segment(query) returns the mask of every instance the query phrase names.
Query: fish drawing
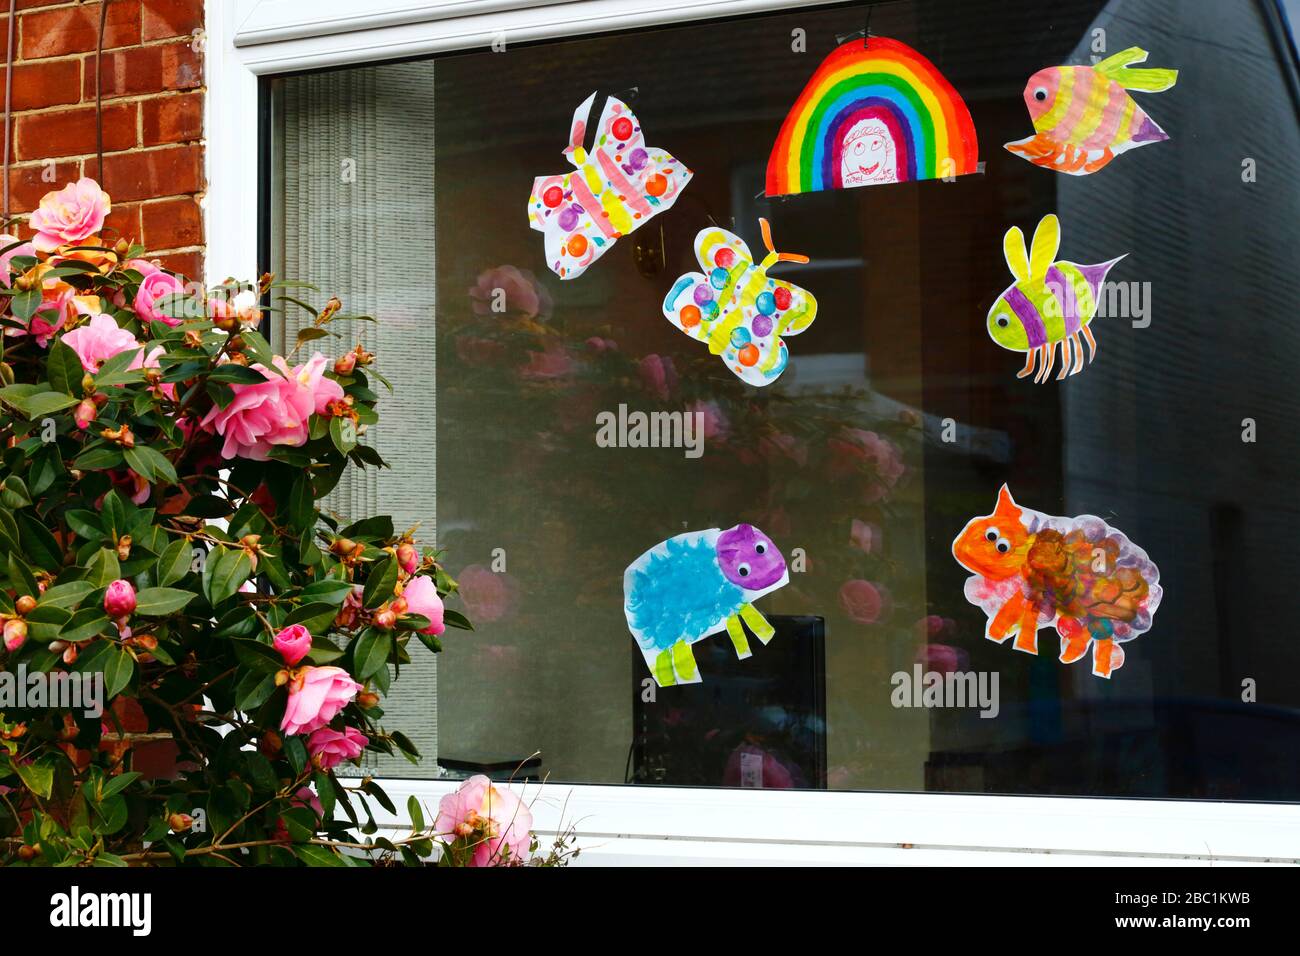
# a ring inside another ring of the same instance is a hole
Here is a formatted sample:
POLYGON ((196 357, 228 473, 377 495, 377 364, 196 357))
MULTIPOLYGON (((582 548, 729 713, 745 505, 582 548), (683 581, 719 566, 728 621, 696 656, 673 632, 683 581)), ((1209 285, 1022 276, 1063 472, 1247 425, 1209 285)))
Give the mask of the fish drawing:
POLYGON ((1143 145, 1168 140, 1169 136, 1131 97, 1128 91, 1163 92, 1175 86, 1179 71, 1170 69, 1131 68, 1133 64, 1146 62, 1148 51, 1133 47, 1112 55, 1093 66, 1055 66, 1031 75, 1023 94, 1035 129, 1035 136, 1005 144, 1006 149, 1037 165, 1072 175, 1087 175, 1099 170, 1120 154, 1143 145))

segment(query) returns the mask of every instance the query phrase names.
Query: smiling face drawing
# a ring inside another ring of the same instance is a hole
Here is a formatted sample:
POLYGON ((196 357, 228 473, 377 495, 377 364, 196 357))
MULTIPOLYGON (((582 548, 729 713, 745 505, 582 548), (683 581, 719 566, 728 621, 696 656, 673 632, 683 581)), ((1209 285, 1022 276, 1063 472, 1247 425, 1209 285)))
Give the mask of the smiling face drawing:
POLYGON ((898 178, 894 145, 886 125, 878 119, 864 119, 854 124, 845 135, 841 157, 842 187, 848 187, 897 182, 898 178))

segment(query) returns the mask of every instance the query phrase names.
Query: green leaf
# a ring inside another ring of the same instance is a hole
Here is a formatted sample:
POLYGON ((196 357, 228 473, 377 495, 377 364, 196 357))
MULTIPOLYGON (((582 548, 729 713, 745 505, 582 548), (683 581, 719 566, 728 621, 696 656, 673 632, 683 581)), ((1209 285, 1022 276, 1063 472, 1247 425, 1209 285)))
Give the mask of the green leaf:
POLYGON ((100 607, 89 607, 77 611, 63 627, 60 631, 58 639, 72 643, 90 640, 105 631, 110 626, 110 621, 106 613, 100 607))
POLYGON ((11 509, 16 509, 32 505, 32 501, 25 482, 16 475, 9 475, 0 484, 0 503, 11 509))
POLYGON ((309 866, 318 867, 342 867, 347 865, 341 857, 334 851, 328 848, 314 844, 295 844, 292 848, 293 854, 309 866))
POLYGON ((295 608, 285 619, 282 625, 303 624, 311 633, 321 633, 328 629, 337 613, 337 609, 334 605, 322 602, 314 602, 295 608))
POLYGON ((303 474, 296 479, 290 493, 288 509, 288 517, 291 528, 302 530, 315 525, 317 515, 313 493, 313 487, 309 475, 303 474))
POLYGON ((193 559, 192 546, 190 542, 182 538, 171 543, 162 554, 157 563, 156 575, 159 584, 165 588, 181 580, 189 573, 193 559))
POLYGON ((54 780, 54 768, 49 762, 41 761, 36 763, 25 765, 18 765, 14 767, 26 787, 41 798, 47 799, 51 796, 54 780))
POLYGON ((336 607, 340 605, 355 586, 350 582, 333 579, 327 579, 311 583, 303 588, 300 597, 305 603, 324 602, 336 607))
POLYGON ((47 373, 50 384, 54 390, 76 396, 82 394, 81 384, 85 371, 80 359, 72 348, 60 338, 54 341, 50 350, 47 363, 47 373))
POLYGON ((90 541, 101 540, 104 536, 104 531, 97 513, 86 510, 69 510, 64 513, 64 518, 71 530, 80 537, 90 541))
POLYGON ((136 613, 145 616, 164 616, 182 609, 198 595, 189 591, 167 587, 145 588, 138 592, 136 598, 137 602, 136 613))
POLYGON ((135 665, 134 659, 123 649, 108 641, 99 641, 94 644, 89 652, 79 657, 73 668, 78 672, 83 673, 103 672, 105 683, 105 695, 108 700, 117 695, 127 687, 134 673, 135 665))
POLYGON ((16 516, 27 555, 32 561, 45 570, 53 573, 58 571, 63 563, 62 549, 48 528, 41 522, 26 512, 18 512, 16 516))
POLYGON ((96 589, 94 585, 87 581, 73 581, 48 588, 38 599, 38 605, 44 605, 60 607, 70 609, 75 607, 89 594, 96 589))
POLYGON ((10 307, 15 317, 25 323, 29 321, 36 312, 42 300, 42 291, 39 287, 26 290, 19 291, 13 296, 10 307))
POLYGON ((413 794, 408 797, 407 809, 411 822, 411 826, 414 831, 422 831, 425 825, 423 813, 419 802, 415 795, 413 794))
POLYGON ((356 426, 350 419, 342 417, 334 417, 330 419, 329 432, 332 442, 341 453, 346 454, 357 445, 356 426))
POLYGON ((240 664, 258 673, 273 675, 286 667, 283 660, 273 647, 255 640, 243 639, 232 639, 230 643, 240 664))
POLYGON ((374 628, 367 628, 356 639, 352 647, 354 675, 360 681, 365 681, 385 666, 392 649, 392 633, 374 628))
POLYGON ((37 582, 29 566, 19 556, 16 552, 10 552, 7 559, 8 573, 11 584, 19 591, 18 596, 28 595, 35 597, 40 593, 37 582))
POLYGON ((123 463, 123 455, 121 449, 116 446, 105 444, 87 450, 77 456, 73 463, 73 467, 81 471, 102 471, 117 468, 123 463))
POLYGON ((291 840, 297 843, 303 843, 313 838, 316 833, 317 819, 315 811, 310 807, 295 806, 285 810, 280 815, 289 834, 291 840))
POLYGON ((399 570, 396 562, 390 557, 385 557, 374 564, 364 586, 362 602, 366 609, 376 608, 392 598, 399 570))
POLYGON ((474 630, 473 625, 465 615, 457 611, 450 609, 444 609, 444 623, 448 626, 468 630, 474 630))
POLYGON ((252 572, 252 564, 249 555, 243 550, 220 548, 208 555, 203 574, 203 585, 205 594, 212 605, 216 606, 236 593, 252 572))
POLYGON ((274 692, 276 688, 274 675, 262 673, 257 671, 250 671, 241 677, 235 689, 235 708, 244 711, 251 711, 262 705, 274 692))
POLYGON ((23 400, 22 410, 29 419, 36 419, 57 413, 78 404, 79 400, 63 392, 45 391, 34 394, 23 400))
POLYGON ((221 365, 213 370, 208 377, 208 381, 238 384, 261 384, 268 380, 266 375, 256 369, 236 363, 232 362, 221 365))
POLYGON ((115 551, 108 549, 100 549, 89 562, 85 579, 97 587, 104 587, 121 577, 121 571, 115 551))

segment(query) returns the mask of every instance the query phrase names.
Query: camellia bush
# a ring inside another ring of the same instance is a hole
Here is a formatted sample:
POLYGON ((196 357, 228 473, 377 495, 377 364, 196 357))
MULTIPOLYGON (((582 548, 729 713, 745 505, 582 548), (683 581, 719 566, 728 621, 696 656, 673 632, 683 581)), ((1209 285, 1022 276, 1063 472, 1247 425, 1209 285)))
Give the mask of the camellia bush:
POLYGON ((143 248, 102 235, 111 200, 93 180, 83 179, 45 197, 26 225, 32 238, 0 237, 0 561, 3 650, 0 655, 0 859, 17 865, 306 865, 555 863, 565 859, 563 841, 539 858, 528 807, 508 788, 476 777, 445 798, 430 821, 412 800, 409 833, 382 835, 374 823, 373 804, 396 810, 373 779, 335 775, 339 766, 368 752, 420 758, 408 738, 384 725, 383 700, 412 654, 438 652, 443 628, 471 626, 442 600, 457 588, 433 552, 383 516, 332 516, 319 505, 348 469, 385 467, 377 453, 359 440, 377 421, 374 358, 359 346, 334 361, 297 352, 351 319, 333 298, 317 310, 298 297, 280 299, 315 316, 289 356, 276 355, 260 331, 263 303, 280 282, 200 288, 147 260, 143 248), (144 753, 168 747, 163 768, 145 766, 144 753))

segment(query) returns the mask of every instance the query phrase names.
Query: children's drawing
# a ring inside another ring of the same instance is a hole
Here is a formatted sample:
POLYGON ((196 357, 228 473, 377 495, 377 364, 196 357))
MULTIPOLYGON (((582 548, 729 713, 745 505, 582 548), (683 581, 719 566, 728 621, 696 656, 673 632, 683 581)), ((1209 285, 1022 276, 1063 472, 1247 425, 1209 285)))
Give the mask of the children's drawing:
POLYGON ((766 194, 771 196, 972 174, 978 170, 978 145, 974 125, 964 101, 933 64, 914 49, 894 39, 871 37, 842 43, 820 65, 788 113, 768 160, 766 194))
POLYGON ((1002 486, 993 514, 971 520, 953 542, 952 550, 957 562, 975 575, 966 581, 965 598, 987 614, 986 638, 1002 644, 1014 634, 1014 649, 1037 655, 1037 633, 1041 628, 1055 627, 1060 639, 1060 661, 1070 664, 1082 658, 1092 646, 1092 674, 1106 679, 1125 662, 1121 645, 1149 630, 1162 596, 1157 566, 1122 533, 1091 514, 1072 518, 1053 517, 1018 505, 1006 485, 1002 486))
POLYGON ((643 132, 631 108, 612 96, 604 104, 590 154, 583 146, 596 93, 591 94, 574 112, 568 148, 563 152, 577 171, 535 178, 527 209, 532 228, 543 232, 548 266, 563 279, 577 278, 619 238, 630 233, 657 214, 671 207, 693 173, 664 150, 645 146, 643 132))
POLYGON ((739 659, 752 655, 742 621, 765 645, 776 632, 752 602, 790 583, 785 560, 769 538, 751 525, 741 524, 727 530, 714 529, 684 533, 657 544, 634 561, 624 574, 625 610, 629 627, 658 686, 702 682, 690 645, 726 629, 739 659))
POLYGON ((807 256, 775 252, 768 221, 758 220, 767 254, 757 265, 746 244, 737 236, 716 226, 700 231, 695 242, 696 259, 705 271, 684 274, 675 283, 664 300, 663 313, 682 332, 709 345, 710 354, 719 355, 731 371, 749 385, 763 386, 775 381, 789 364, 789 353, 782 336, 794 336, 812 325, 818 306, 812 294, 788 282, 769 278, 766 271, 779 261, 808 262, 807 256))
POLYGON ((991 308, 986 321, 989 334, 997 344, 1008 350, 1027 353, 1025 366, 1016 374, 1021 379, 1035 372, 1035 383, 1046 383, 1054 367, 1057 344, 1061 346, 1061 367, 1057 380, 1079 373, 1085 364, 1080 336, 1089 344, 1088 364, 1094 359, 1098 347, 1089 325, 1097 314, 1103 284, 1108 273, 1126 254, 1095 266, 1053 261, 1060 246, 1060 223, 1053 213, 1042 218, 1035 231, 1031 253, 1027 252, 1022 230, 1013 226, 1004 236, 1004 254, 1015 283, 1006 289, 991 308))
POLYGON ((1035 136, 1005 144, 1005 148, 1037 165, 1072 175, 1087 175, 1102 169, 1117 155, 1140 146, 1169 139, 1168 135, 1140 108, 1127 91, 1161 92, 1174 87, 1179 72, 1171 69, 1133 69, 1132 64, 1146 62, 1148 51, 1133 47, 1110 56, 1094 66, 1059 66, 1042 70, 1031 76, 1023 94, 1035 129, 1035 136))

